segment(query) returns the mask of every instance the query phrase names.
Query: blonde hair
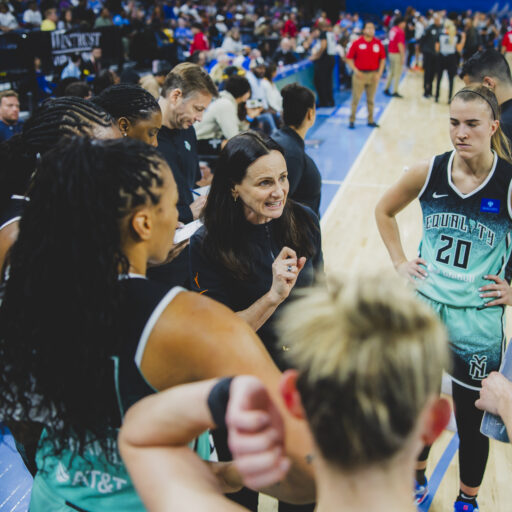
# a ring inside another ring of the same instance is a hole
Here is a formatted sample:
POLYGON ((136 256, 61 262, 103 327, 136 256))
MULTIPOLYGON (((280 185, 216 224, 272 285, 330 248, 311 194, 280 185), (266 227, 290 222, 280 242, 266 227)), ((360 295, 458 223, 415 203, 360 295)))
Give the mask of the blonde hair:
POLYGON ((445 19, 444 27, 449 37, 449 43, 452 44, 454 43, 457 31, 456 27, 453 21, 449 19, 445 19))
POLYGON ((395 276, 370 276, 366 274, 336 281, 328 288, 318 287, 286 308, 279 323, 281 341, 290 347, 286 355, 289 363, 300 372, 297 384, 315 441, 325 459, 344 469, 355 469, 386 461, 401 450, 415 427, 417 419, 429 397, 439 392, 443 367, 448 365, 447 338, 444 328, 433 311, 423 303, 395 276))
MULTIPOLYGON (((453 97, 451 101, 457 98, 465 102, 474 101, 480 101, 488 104, 491 111, 493 120, 500 120, 501 114, 501 110, 496 97, 492 90, 482 85, 470 85, 458 91, 453 97)), ((512 152, 510 142, 508 138, 504 133, 500 125, 491 138, 491 148, 494 149, 499 157, 512 164, 512 152)))

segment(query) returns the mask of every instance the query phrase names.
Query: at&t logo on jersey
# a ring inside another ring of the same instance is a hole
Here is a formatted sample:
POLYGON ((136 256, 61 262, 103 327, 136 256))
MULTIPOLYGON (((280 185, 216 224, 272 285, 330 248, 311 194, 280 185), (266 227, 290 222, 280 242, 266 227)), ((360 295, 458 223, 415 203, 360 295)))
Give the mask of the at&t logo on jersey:
POLYGON ((470 361, 469 366, 470 366, 469 371, 470 376, 475 380, 482 380, 487 377, 487 356, 477 356, 475 353, 470 361))
POLYGON ((481 212, 494 213, 499 213, 500 211, 500 200, 496 199, 482 198, 481 203, 480 210, 481 212))

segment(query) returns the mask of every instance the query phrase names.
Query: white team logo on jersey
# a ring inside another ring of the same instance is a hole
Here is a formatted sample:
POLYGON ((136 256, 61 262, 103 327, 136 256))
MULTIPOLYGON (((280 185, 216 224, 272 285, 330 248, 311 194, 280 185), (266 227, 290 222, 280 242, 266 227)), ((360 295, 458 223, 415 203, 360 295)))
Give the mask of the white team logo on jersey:
POLYGON ((70 478, 69 474, 66 469, 61 462, 59 462, 57 467, 56 474, 56 479, 59 483, 63 483, 68 482, 70 478))
POLYGON ((487 377, 487 356, 480 356, 479 358, 476 354, 472 356, 470 363, 469 375, 475 380, 482 380, 487 377))
POLYGON ((432 196, 435 199, 439 198, 448 197, 448 194, 439 194, 436 192, 434 192, 432 196))

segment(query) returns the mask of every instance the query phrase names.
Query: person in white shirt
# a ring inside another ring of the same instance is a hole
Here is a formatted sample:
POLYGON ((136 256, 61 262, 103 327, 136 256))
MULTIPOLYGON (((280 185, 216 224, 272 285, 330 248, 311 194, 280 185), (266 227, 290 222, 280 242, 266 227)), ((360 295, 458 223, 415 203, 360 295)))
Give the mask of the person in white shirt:
MULTIPOLYGON (((236 135, 248 127, 247 123, 241 122, 238 115, 238 111, 239 105, 246 102, 249 98, 251 94, 251 89, 248 80, 242 76, 234 75, 226 80, 224 90, 220 92, 219 98, 212 102, 206 111, 201 122, 197 123, 195 126, 196 135, 198 140, 198 152, 202 155, 213 155, 218 154, 224 145, 225 141, 236 135)), ((261 109, 247 109, 248 116, 255 117, 261 112, 261 109)))
POLYGON ((282 98, 281 94, 279 90, 274 82, 275 77, 277 74, 277 67, 275 63, 272 63, 267 66, 264 77, 262 83, 263 88, 265 93, 265 98, 268 105, 271 110, 275 113, 281 114, 283 109, 282 104, 282 98))
POLYGON ((81 58, 79 54, 73 54, 70 58, 67 64, 62 71, 61 76, 61 80, 68 78, 75 78, 80 79, 81 75, 80 65, 81 63, 81 58))
POLYGON ((17 21, 13 14, 9 10, 7 4, 2 2, 0 5, 0 31, 4 32, 8 32, 17 29, 19 26, 17 21))
POLYGON ((235 27, 230 31, 226 35, 223 41, 222 45, 222 49, 229 53, 238 54, 242 53, 243 49, 243 45, 241 40, 240 33, 239 29, 235 27))
POLYGON ((266 101, 264 88, 263 87, 263 78, 265 74, 266 69, 265 62, 262 57, 255 57, 257 58, 251 59, 249 72, 247 72, 246 77, 250 84, 251 88, 251 98, 259 100, 262 102, 265 109, 269 107, 266 101))
POLYGON ((24 11, 23 16, 23 23, 30 26, 34 28, 39 28, 42 22, 42 15, 38 7, 38 3, 34 1, 29 4, 28 8, 24 11))

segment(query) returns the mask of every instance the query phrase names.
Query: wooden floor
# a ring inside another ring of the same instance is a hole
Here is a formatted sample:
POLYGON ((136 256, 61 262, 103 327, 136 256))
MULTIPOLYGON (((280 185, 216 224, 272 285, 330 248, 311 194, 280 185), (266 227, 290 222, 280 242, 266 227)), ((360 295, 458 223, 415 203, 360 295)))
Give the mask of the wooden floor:
MULTIPOLYGON (((449 137, 449 122, 446 90, 442 91, 441 103, 437 104, 422 97, 422 75, 409 73, 402 83, 400 91, 405 99, 393 99, 380 120, 380 128, 373 131, 359 157, 322 220, 322 228, 326 269, 327 274, 371 270, 387 270, 392 268, 388 255, 378 233, 373 214, 376 203, 387 187, 398 179, 405 167, 422 160, 428 160, 434 155, 452 149, 449 137)), ((512 446, 491 441, 491 452, 484 481, 479 497, 480 511, 485 512, 512 512, 512 446)), ((422 230, 420 203, 416 201, 397 217, 407 257, 413 257, 416 253, 422 230)), ((431 512, 452 512, 454 499, 458 491, 458 463, 456 454, 441 483, 431 507, 431 512)), ((435 445, 431 453, 427 475, 431 473, 454 433, 447 431, 435 445)), ((512 324, 508 310, 509 330, 512 324)), ((455 90, 463 86, 461 81, 455 90)))

